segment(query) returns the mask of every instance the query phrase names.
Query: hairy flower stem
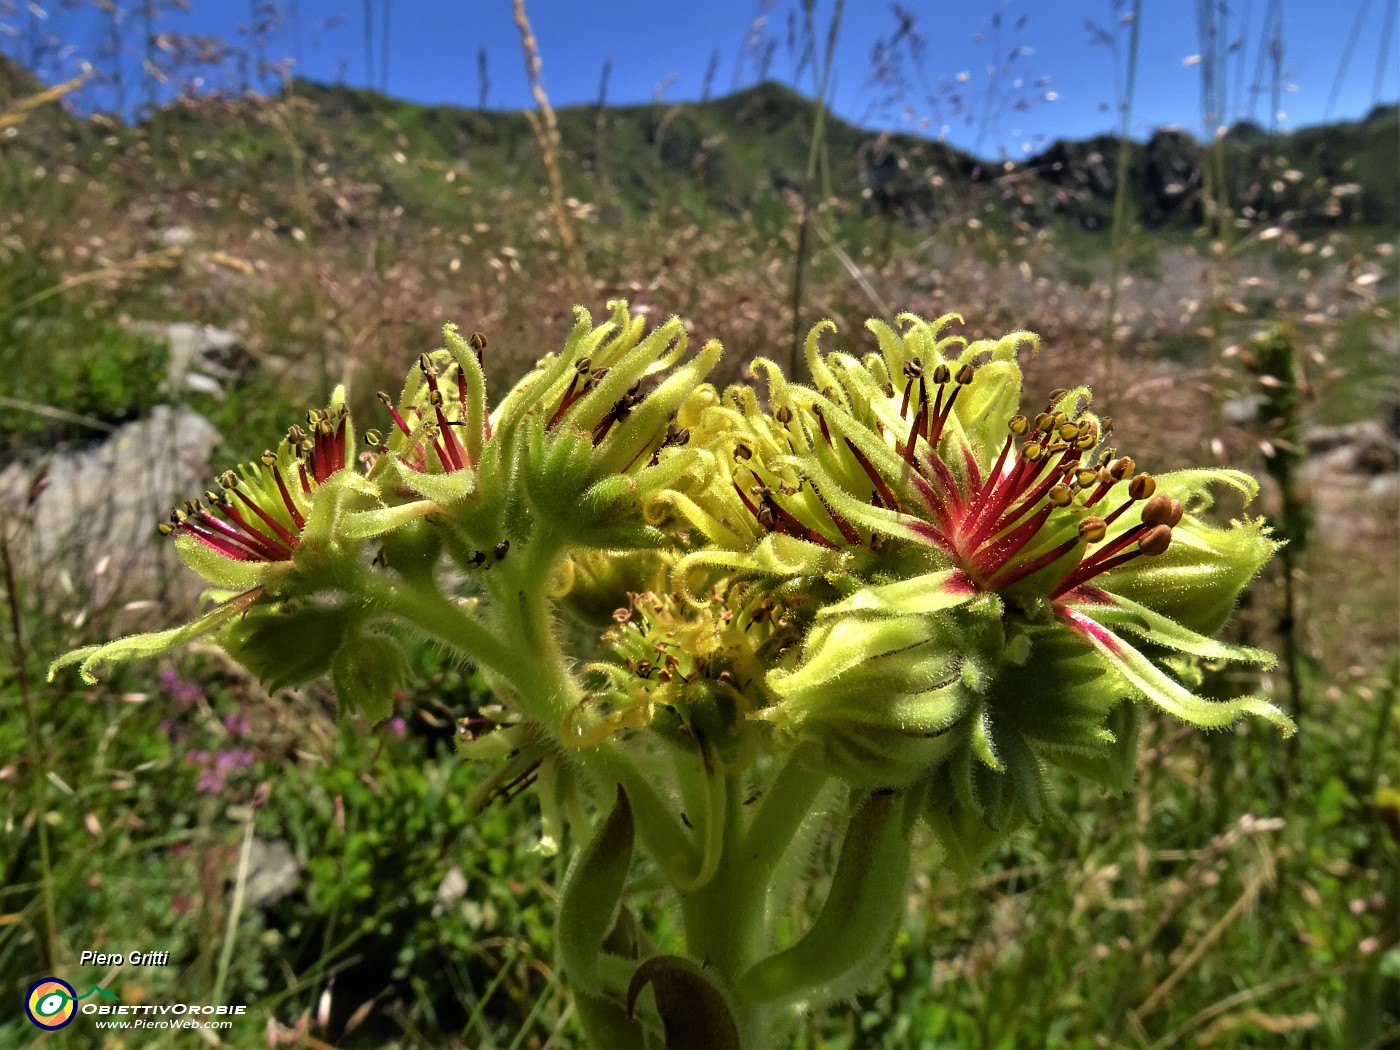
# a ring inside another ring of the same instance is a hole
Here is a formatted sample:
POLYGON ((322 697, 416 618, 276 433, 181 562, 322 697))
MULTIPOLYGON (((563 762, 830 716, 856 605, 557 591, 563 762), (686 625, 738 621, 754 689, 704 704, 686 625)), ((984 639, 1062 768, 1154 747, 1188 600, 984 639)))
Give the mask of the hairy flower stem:
POLYGON ((800 865, 803 858, 789 858, 790 851, 801 851, 801 828, 820 810, 830 777, 808 771, 795 755, 783 763, 750 820, 745 823, 744 788, 738 777, 713 775, 723 794, 723 833, 720 853, 706 882, 691 891, 679 884, 688 954, 716 975, 730 994, 730 1003, 745 1047, 767 1046, 777 1019, 774 1008, 745 1001, 740 976, 773 949, 774 924, 786 915, 781 868, 784 859, 800 865))
POLYGON ((730 1004, 744 1048, 766 1046, 766 1011, 745 1002, 737 979, 762 952, 767 939, 764 915, 769 881, 750 867, 751 852, 742 848, 742 788, 735 776, 722 778, 724 797, 724 844, 712 877, 697 889, 682 893, 682 912, 688 953, 718 978, 723 987, 731 993, 730 1004))
POLYGON ((355 581, 352 592, 376 608, 390 610, 426 635, 445 644, 456 653, 469 659, 484 669, 508 678, 514 663, 505 642, 434 586, 414 585, 388 581, 382 577, 369 575, 355 581))
MULTIPOLYGON (((497 671, 517 699, 520 710, 558 736, 567 714, 580 702, 580 687, 558 641, 546 588, 540 583, 554 578, 564 545, 546 529, 540 529, 514 560, 510 554, 494 569, 486 585, 499 614, 499 628, 510 641, 508 666, 497 671)), ((600 811, 618 783, 626 790, 636 816, 639 836, 645 848, 666 871, 676 866, 693 871, 699 864, 698 851, 650 779, 621 745, 609 739, 591 747, 565 751, 567 759, 575 763, 592 789, 600 811)))

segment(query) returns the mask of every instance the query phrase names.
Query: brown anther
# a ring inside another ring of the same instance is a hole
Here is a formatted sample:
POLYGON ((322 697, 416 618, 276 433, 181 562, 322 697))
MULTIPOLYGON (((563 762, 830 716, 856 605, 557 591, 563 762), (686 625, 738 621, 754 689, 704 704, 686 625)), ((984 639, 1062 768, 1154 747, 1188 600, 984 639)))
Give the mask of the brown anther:
POLYGON ((656 679, 663 684, 668 683, 672 680, 672 674, 670 670, 663 668, 656 671, 656 679))
POLYGON ((792 418, 792 410, 785 405, 778 408, 775 414, 775 417, 779 423, 785 426, 791 422, 792 418))
POLYGON ((612 617, 615 622, 620 624, 628 622, 631 616, 631 609, 627 607, 619 607, 613 611, 612 617))
POLYGON ((272 467, 276 465, 277 461, 277 457, 272 451, 268 450, 261 455, 260 460, 265 466, 272 467))
POLYGON ((1128 491, 1130 498, 1136 501, 1144 500, 1150 498, 1156 490, 1156 481, 1150 474, 1141 473, 1133 477, 1129 484, 1128 491))
POLYGON ((636 663, 635 668, 636 673, 641 677, 645 678, 649 676, 653 669, 652 663, 649 660, 643 659, 636 663))
POLYGON ((1138 544, 1139 550, 1144 554, 1151 556, 1159 556, 1167 551, 1170 545, 1172 537, 1172 530, 1170 526, 1163 524, 1152 528, 1142 535, 1138 544))
POLYGON ((217 478, 218 482, 226 489, 233 489, 237 487, 240 479, 233 470, 226 471, 217 478))
POLYGON ((1115 480, 1124 480, 1134 473, 1135 468, 1135 464, 1131 457, 1124 456, 1115 460, 1109 465, 1109 471, 1115 480))
POLYGON ((382 391, 378 391, 376 394, 377 398, 387 406, 393 407, 394 403, 390 395, 382 391))
POLYGON ((1172 509, 1171 514, 1166 523, 1171 527, 1175 527, 1180 521, 1184 513, 1184 505, 1181 500, 1172 499, 1172 509))
POLYGON ((951 377, 951 372, 946 364, 940 363, 935 368, 932 375, 933 382, 938 385, 943 385, 949 382, 951 377))
POLYGON ((1087 517, 1078 522, 1078 536, 1087 543, 1096 543, 1103 540, 1107 531, 1107 524, 1102 517, 1087 517))
POLYGON ((485 349, 487 345, 487 338, 483 333, 476 331, 471 334, 468 340, 468 345, 478 352, 485 349))
POLYGON ((1047 498, 1052 505, 1059 507, 1067 506, 1072 500, 1072 495, 1071 491, 1067 486, 1061 485, 1055 485, 1048 490, 1047 494, 1047 498))
POLYGON ((752 450, 745 444, 740 443, 735 445, 734 453, 735 459, 748 460, 752 457, 752 450))
POLYGON ((1113 420, 1111 416, 1102 416, 1099 423, 1101 435, 1106 438, 1111 432, 1113 428, 1113 420))
POLYGON ((590 372, 592 365, 591 358, 585 355, 575 363, 576 373, 583 374, 590 372))
POLYGON ((1161 525, 1172 525, 1171 519, 1174 501, 1164 494, 1158 493, 1148 499, 1141 511, 1141 519, 1144 524, 1150 527, 1161 525))
POLYGON ((912 379, 920 378, 923 374, 923 368, 921 360, 915 357, 903 366, 903 373, 905 377, 912 379))
POLYGON ((1052 407, 1062 401, 1068 396, 1070 391, 1065 388, 1056 388, 1049 393, 1049 405, 1052 407))
MULTIPOLYGON (((887 398, 893 398, 895 395, 895 391, 892 383, 886 382, 881 389, 887 398)), ((830 399, 831 395, 827 393, 828 398, 830 399)))
POLYGON ((1105 468, 1113 461, 1116 456, 1116 448, 1109 447, 1102 450, 1099 456, 1099 466, 1105 468))
POLYGON ((969 362, 963 365, 958 371, 956 375, 956 380, 959 385, 964 386, 969 385, 973 380, 975 369, 969 362))
POLYGON ((496 560, 499 561, 505 557, 510 547, 510 542, 507 538, 496 544, 493 552, 496 560))
POLYGON ((590 380, 595 384, 602 381, 608 373, 608 369, 605 367, 601 367, 593 370, 590 374, 590 380))
POLYGON ((420 370, 426 375, 431 376, 436 376, 437 372, 431 361, 430 356, 426 353, 420 354, 419 363, 420 370))
POLYGON ((1041 431, 1048 432, 1054 424, 1054 415, 1048 412, 1044 412, 1037 415, 1035 422, 1036 429, 1041 431))
POLYGON ((1011 433, 1016 436, 1024 436, 1027 432, 1029 428, 1029 422, 1024 415, 1016 415, 1009 420, 1008 427, 1011 433))

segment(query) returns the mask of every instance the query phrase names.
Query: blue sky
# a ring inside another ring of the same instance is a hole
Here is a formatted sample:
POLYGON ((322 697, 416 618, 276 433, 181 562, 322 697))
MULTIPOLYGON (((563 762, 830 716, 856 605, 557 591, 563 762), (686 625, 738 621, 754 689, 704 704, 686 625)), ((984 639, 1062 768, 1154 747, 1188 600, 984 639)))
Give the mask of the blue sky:
MULTIPOLYGON (((837 43, 831 96, 836 113, 863 124, 946 134, 955 144, 988 155, 1019 156, 1054 139, 1115 130, 1115 66, 1111 48, 1091 43, 1090 20, 1104 28, 1126 58, 1130 0, 966 0, 960 3, 903 0, 922 46, 922 64, 915 63, 902 35, 903 89, 872 83, 874 48, 895 35, 900 23, 894 4, 847 1, 837 43)), ((169 10, 171 0, 156 0, 155 31, 215 36, 246 47, 251 11, 266 9, 265 57, 291 59, 302 76, 376 87, 416 101, 476 105, 480 95, 478 54, 487 55, 489 108, 520 108, 531 104, 511 0, 286 0, 278 4, 188 0, 189 11, 169 10), (366 50, 366 12, 372 45, 366 50)), ((789 48, 789 21, 802 11, 798 0, 719 0, 698 3, 532 0, 528 6, 543 60, 545 85, 555 106, 596 100, 604 62, 610 62, 607 96, 611 102, 678 101, 699 98, 713 55, 718 55, 712 94, 755 83, 770 40, 769 76, 792 84, 796 53, 789 48)), ((1395 0, 1230 0, 1222 39, 1241 44, 1225 61, 1228 115, 1270 123, 1272 67, 1260 50, 1274 34, 1282 43, 1281 128, 1364 115, 1375 102, 1400 98, 1400 60, 1395 0)), ((1195 0, 1143 0, 1140 55, 1131 131, 1139 137, 1162 125, 1202 130, 1201 66, 1189 60, 1202 51, 1195 0)), ((45 74, 52 78, 99 50, 112 27, 80 0, 47 0, 48 17, 0 0, 0 28, 12 30, 0 47, 21 56, 49 37, 67 50, 46 49, 45 74)), ((122 24, 121 47, 131 86, 138 79, 145 32, 134 13, 122 24)), ((816 0, 814 19, 823 48, 836 0, 816 0)), ((240 75, 227 71, 212 80, 229 87, 240 75)), ((796 85, 814 94, 810 69, 796 85)), ((146 0, 125 0, 135 13, 146 0)))

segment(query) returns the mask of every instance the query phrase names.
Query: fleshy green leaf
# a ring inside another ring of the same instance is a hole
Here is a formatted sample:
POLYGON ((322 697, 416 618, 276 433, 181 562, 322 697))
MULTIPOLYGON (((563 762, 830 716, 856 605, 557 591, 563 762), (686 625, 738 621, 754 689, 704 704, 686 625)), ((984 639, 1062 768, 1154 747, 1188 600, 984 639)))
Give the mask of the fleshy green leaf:
POLYGON ((739 1032, 728 1003, 723 994, 698 965, 678 956, 656 956, 643 963, 636 971, 627 990, 627 1009, 629 1017, 634 1016, 638 997, 649 984, 653 988, 657 1009, 664 1025, 666 1050, 741 1050, 739 1032))
POLYGON ((601 989, 598 968, 599 955, 617 917, 633 851, 634 825, 631 808, 625 793, 619 784, 615 805, 603 825, 583 848, 571 865, 560 893, 558 913, 558 935, 560 956, 571 979, 586 992, 598 993, 601 989))
POLYGON ((827 897, 809 931, 794 945, 753 965, 738 982, 751 1002, 768 1003, 796 997, 813 1006, 855 993, 871 975, 870 964, 881 962, 899 923, 911 851, 910 836, 904 822, 904 796, 894 792, 879 792, 868 795, 852 813, 827 897))
POLYGON ((339 527, 339 535, 345 539, 356 540, 374 538, 416 521, 438 509, 434 502, 425 500, 405 504, 395 507, 386 507, 354 512, 346 514, 339 527))
POLYGON ((391 456, 386 459, 395 482, 408 491, 444 506, 450 505, 466 498, 477 490, 477 475, 473 470, 465 469, 446 474, 429 473, 416 470, 406 465, 396 456, 391 456))
POLYGON ((920 617, 902 616, 876 620, 848 617, 824 623, 815 628, 807 644, 807 653, 801 666, 794 672, 774 671, 769 678, 770 686, 781 696, 816 688, 856 669, 861 665, 880 656, 916 645, 928 638, 928 629, 920 617))

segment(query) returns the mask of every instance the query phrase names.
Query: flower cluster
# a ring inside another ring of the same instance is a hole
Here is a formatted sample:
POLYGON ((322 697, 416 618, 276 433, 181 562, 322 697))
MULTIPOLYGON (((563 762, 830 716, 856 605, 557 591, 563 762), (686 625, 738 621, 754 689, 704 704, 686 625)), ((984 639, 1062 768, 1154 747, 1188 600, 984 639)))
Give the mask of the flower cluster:
POLYGON ((808 364, 819 389, 793 386, 767 361, 754 365, 769 381, 766 407, 749 388, 734 388, 705 413, 696 433, 721 455, 711 483, 671 495, 672 504, 709 543, 679 561, 676 583, 685 587, 687 572, 713 565, 759 592, 802 591, 797 613, 808 617, 799 663, 770 666, 751 705, 774 732, 770 747, 810 745, 833 775, 874 787, 916 786, 929 793, 929 816, 951 845, 996 836, 1044 810, 1046 764, 1059 764, 1122 788, 1130 776, 1139 698, 1204 729, 1225 726, 1250 713, 1290 728, 1286 716, 1258 697, 1219 702, 1198 698, 1159 665, 1164 653, 1269 664, 1270 655, 1213 640, 1236 595, 1275 548, 1261 522, 1244 520, 1222 530, 1201 520, 1213 483, 1253 494, 1253 481, 1232 471, 1190 471, 1153 477, 1107 443, 1113 423, 1092 413, 1087 389, 1058 389, 1034 415, 1022 414, 1017 349, 1035 339, 1026 333, 971 344, 943 333, 952 316, 930 323, 906 316, 902 333, 872 321, 880 354, 819 353, 819 328, 808 341, 808 364))
MULTIPOLYGON (((1147 473, 1116 447, 1086 388, 1066 387, 1025 409, 1018 353, 1038 340, 1027 332, 972 343, 948 331, 954 317, 870 324, 875 352, 822 351, 823 323, 806 340, 807 386, 761 358, 749 369, 767 388, 708 384, 721 349, 711 342, 689 356, 687 328, 674 317, 654 328, 619 302, 601 325, 581 309, 569 337, 492 404, 481 362, 487 339, 445 327, 445 347, 420 355, 359 449, 341 390, 255 463, 221 475, 218 489, 178 507, 158 528, 213 586, 217 606, 191 624, 70 652, 50 670, 151 656, 207 632, 274 690, 329 674, 343 709, 373 722, 388 718, 411 670, 403 637, 421 637, 481 669, 501 706, 463 726, 462 754, 495 765, 466 804, 471 809, 534 789, 543 825, 541 848, 577 847, 560 895, 557 945, 591 1038, 600 1046, 641 1045, 637 1022, 658 1033, 698 1024, 715 1046, 768 1045, 772 1025, 809 1005, 852 995, 875 973, 900 914, 915 821, 931 826, 953 868, 964 873, 1013 830, 1050 809, 1051 766, 1124 790, 1131 781, 1142 712, 1150 708, 1208 730, 1254 715, 1291 732, 1292 722, 1264 698, 1206 699, 1189 688, 1196 661, 1270 663, 1270 654, 1216 640, 1239 594, 1277 547, 1261 521, 1209 522, 1214 491, 1254 495, 1253 479, 1230 469, 1147 473), (636 843, 680 896, 689 957, 638 959, 633 915, 622 906, 636 843), (822 827, 836 819, 846 829, 824 903, 795 943, 781 911, 822 827), (639 992, 651 984, 656 1006, 636 1022, 639 992)), ((192 751, 202 790, 220 790, 253 756, 242 746, 212 756, 192 751)), ((161 680, 173 699, 186 696, 177 679, 161 680)))

